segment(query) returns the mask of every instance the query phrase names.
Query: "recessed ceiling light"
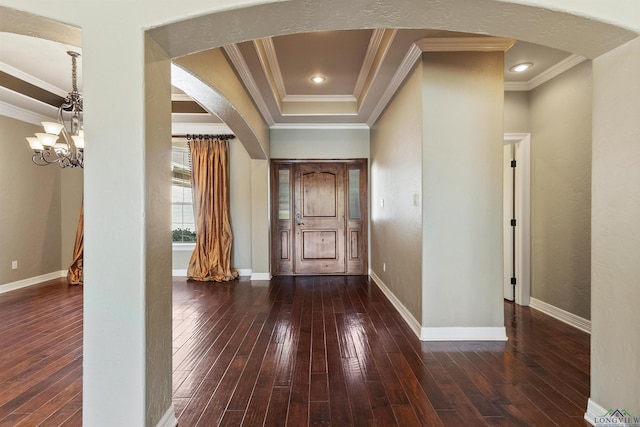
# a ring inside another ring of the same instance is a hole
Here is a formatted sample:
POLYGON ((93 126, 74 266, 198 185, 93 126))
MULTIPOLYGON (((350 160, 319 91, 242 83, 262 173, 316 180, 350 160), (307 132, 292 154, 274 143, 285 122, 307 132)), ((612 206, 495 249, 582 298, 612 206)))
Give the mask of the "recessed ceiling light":
POLYGON ((320 75, 316 75, 311 77, 311 81, 316 84, 321 84, 325 82, 327 80, 326 77, 320 75))
POLYGON ((510 71, 515 72, 519 72, 517 73, 523 72, 527 70, 533 66, 533 63, 529 62, 525 62, 527 63, 521 63, 514 66, 509 69, 510 71))

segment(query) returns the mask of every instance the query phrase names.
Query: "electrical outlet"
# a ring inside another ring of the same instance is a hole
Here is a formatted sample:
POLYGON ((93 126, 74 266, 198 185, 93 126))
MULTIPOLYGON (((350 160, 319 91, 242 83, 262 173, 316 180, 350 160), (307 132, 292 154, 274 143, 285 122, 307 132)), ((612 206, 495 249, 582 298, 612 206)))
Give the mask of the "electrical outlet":
POLYGON ((383 272, 386 272, 386 263, 383 263, 383 272))
POLYGON ((381 208, 384 207, 384 199, 380 199, 380 206, 381 208))
POLYGON ((18 269, 18 262, 19 261, 16 260, 12 261, 11 266, 12 270, 14 270, 18 269))

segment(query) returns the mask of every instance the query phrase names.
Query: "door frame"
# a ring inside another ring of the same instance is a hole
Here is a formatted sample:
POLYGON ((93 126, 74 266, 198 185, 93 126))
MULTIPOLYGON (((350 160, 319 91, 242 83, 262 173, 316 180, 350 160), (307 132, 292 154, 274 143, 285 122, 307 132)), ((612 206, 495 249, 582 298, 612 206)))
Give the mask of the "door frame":
MULTIPOLYGON (((515 202, 517 223, 516 232, 516 274, 517 282, 515 290, 515 303, 519 305, 528 306, 530 301, 531 269, 531 157, 530 149, 531 143, 531 133, 504 133, 503 147, 512 143, 515 148, 516 172, 516 198, 515 202)), ((512 295, 510 281, 512 274, 511 267, 512 261, 511 256, 511 227, 510 223, 512 206, 510 196, 509 198, 504 190, 503 201, 503 225, 504 287, 504 298, 511 301, 512 295)), ((504 168, 510 167, 505 164, 504 168)))
MULTIPOLYGON (((270 184, 269 210, 270 218, 270 269, 271 275, 296 275, 295 271, 294 238, 292 234, 295 232, 293 207, 295 195, 295 179, 294 166, 301 164, 308 164, 331 163, 345 165, 345 209, 349 202, 349 183, 348 178, 350 169, 348 165, 357 165, 360 171, 360 236, 362 241, 359 247, 361 251, 359 257, 362 261, 362 272, 357 274, 368 275, 369 258, 369 205, 369 160, 365 158, 352 158, 348 159, 271 159, 269 172, 270 184), (278 171, 289 167, 289 220, 279 220, 279 180, 278 171), (283 235, 288 234, 291 243, 286 252, 292 260, 283 262, 278 258, 278 254, 282 254, 281 246, 283 235)), ((336 273, 336 275, 353 275, 353 260, 349 257, 353 248, 347 249, 347 246, 352 244, 350 237, 352 229, 352 219, 345 214, 344 246, 345 273, 336 273)))

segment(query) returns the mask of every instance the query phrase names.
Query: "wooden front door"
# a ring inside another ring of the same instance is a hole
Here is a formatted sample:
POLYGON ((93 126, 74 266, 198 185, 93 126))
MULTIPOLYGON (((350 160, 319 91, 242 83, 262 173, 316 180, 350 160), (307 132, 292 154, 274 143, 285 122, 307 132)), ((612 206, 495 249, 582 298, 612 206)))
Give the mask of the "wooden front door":
POLYGON ((312 162, 272 161, 272 227, 272 270, 274 274, 366 274, 366 239, 367 209, 366 160, 348 161, 316 161, 312 162))

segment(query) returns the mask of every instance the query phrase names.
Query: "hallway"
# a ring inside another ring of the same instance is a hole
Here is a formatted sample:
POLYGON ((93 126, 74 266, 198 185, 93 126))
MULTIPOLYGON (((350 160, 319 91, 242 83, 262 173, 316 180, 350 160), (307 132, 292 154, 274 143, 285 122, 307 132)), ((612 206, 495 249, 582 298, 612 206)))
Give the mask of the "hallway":
MULTIPOLYGON (((173 316, 174 402, 180 426, 257 425, 411 426, 416 425, 535 425, 588 426, 583 417, 589 392, 589 336, 534 310, 504 303, 508 343, 446 342, 420 343, 374 284, 367 277, 317 276, 313 277, 281 277, 262 282, 242 280, 229 284, 204 284, 175 278, 173 316)), ((81 363, 82 287, 69 287, 62 279, 0 295, 0 311, 4 320, 0 326, 0 426, 78 426, 81 420, 81 363)))

